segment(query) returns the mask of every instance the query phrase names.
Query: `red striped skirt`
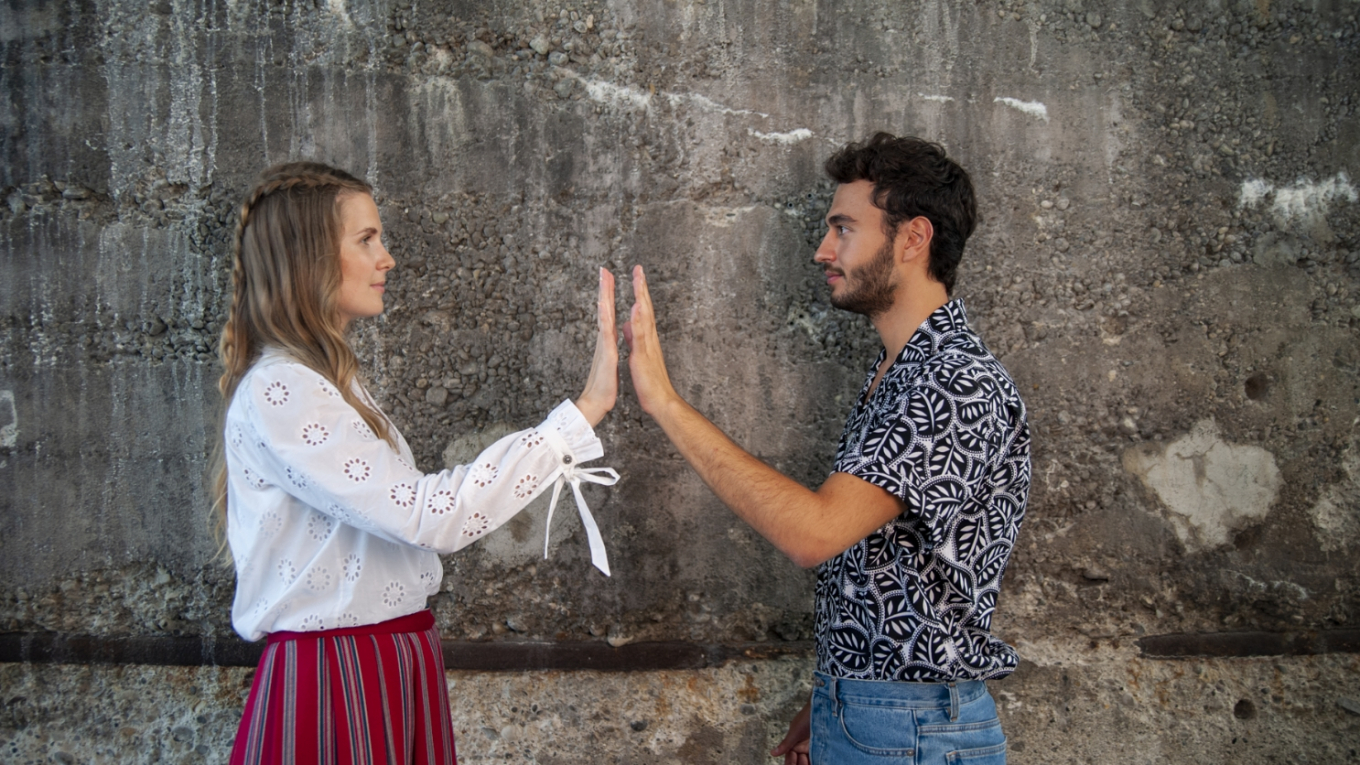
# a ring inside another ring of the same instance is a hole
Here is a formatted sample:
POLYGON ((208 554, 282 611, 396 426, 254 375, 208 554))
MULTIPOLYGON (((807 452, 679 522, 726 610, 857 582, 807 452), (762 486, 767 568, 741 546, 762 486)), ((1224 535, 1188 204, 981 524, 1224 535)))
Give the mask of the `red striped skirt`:
POLYGON ((270 634, 255 675, 230 758, 231 765, 280 764, 384 764, 456 765, 456 756, 440 641, 429 610, 378 624, 314 632, 280 632, 270 634))

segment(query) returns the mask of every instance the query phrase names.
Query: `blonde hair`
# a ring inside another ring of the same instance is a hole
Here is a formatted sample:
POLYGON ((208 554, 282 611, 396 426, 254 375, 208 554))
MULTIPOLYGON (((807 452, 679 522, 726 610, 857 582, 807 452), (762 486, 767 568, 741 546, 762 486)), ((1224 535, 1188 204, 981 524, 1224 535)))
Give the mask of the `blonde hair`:
MULTIPOLYGON (((329 380, 377 435, 394 446, 391 426, 375 406, 355 393, 352 385, 360 367, 345 339, 336 297, 342 281, 339 259, 341 224, 340 206, 348 194, 372 194, 370 185, 344 171, 316 162, 291 162, 268 167, 241 206, 234 244, 232 276, 233 298, 219 344, 219 357, 225 370, 219 380, 224 415, 242 379, 267 345, 276 347, 329 380)), ((224 545, 227 493, 224 433, 220 427, 212 483, 214 525, 219 539, 224 545)))

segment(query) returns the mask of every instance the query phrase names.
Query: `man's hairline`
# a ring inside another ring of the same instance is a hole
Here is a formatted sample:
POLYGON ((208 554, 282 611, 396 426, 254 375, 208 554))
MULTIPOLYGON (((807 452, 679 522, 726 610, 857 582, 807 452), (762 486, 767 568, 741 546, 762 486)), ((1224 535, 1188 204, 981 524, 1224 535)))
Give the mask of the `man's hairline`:
MULTIPOLYGON (((938 227, 928 215, 919 214, 904 218, 894 226, 890 228, 887 221, 892 217, 892 213, 879 203, 880 196, 886 198, 888 190, 885 186, 880 193, 880 187, 878 182, 866 176, 862 176, 849 181, 843 182, 830 178, 837 183, 837 189, 862 181, 868 181, 872 187, 870 202, 882 215, 882 221, 880 225, 882 232, 888 239, 889 244, 893 243, 901 226, 917 218, 924 218, 931 224, 932 230, 931 244, 933 254, 934 232, 938 227)), ((829 226, 836 225, 833 221, 833 216, 828 216, 825 221, 829 226)), ((854 222, 860 222, 851 216, 842 216, 854 222)))

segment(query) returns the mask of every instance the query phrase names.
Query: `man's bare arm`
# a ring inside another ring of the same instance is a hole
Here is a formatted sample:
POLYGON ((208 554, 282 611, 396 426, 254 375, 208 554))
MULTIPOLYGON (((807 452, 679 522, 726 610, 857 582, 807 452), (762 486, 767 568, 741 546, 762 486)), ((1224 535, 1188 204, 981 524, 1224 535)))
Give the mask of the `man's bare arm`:
POLYGON ((732 510, 801 567, 811 567, 837 555, 898 515, 903 507, 898 499, 879 487, 846 473, 835 473, 815 492, 784 476, 741 448, 677 394, 669 380, 656 331, 655 316, 643 271, 639 265, 633 271, 635 302, 624 332, 631 349, 629 367, 641 407, 658 422, 670 440, 711 489, 732 510))

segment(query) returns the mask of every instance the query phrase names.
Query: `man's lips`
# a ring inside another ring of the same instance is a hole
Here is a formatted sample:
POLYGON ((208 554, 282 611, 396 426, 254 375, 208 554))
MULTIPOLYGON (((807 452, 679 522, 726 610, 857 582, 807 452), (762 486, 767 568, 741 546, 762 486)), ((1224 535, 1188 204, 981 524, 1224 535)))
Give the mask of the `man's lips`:
POLYGON ((831 284, 836 282, 836 281, 844 278, 843 272, 829 270, 825 270, 824 275, 827 283, 831 284))

